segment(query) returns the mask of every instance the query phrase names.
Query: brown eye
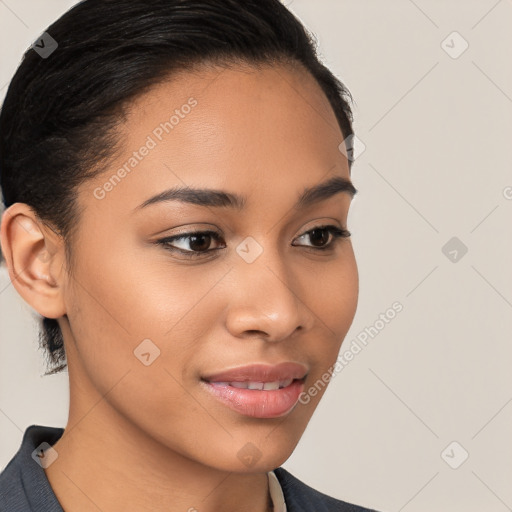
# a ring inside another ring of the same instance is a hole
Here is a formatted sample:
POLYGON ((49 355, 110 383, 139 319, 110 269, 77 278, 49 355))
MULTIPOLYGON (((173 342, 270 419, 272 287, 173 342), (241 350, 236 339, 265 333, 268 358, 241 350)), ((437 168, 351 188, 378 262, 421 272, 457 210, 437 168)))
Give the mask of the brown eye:
POLYGON ((319 246, 317 245, 323 246, 327 244, 329 240, 330 236, 335 236, 326 229, 316 228, 311 231, 309 235, 312 242, 314 246, 319 246))
POLYGON ((208 234, 200 234, 196 235, 189 236, 190 240, 189 244, 192 251, 204 251, 210 248, 212 237, 208 234))
POLYGON ((302 238, 308 237, 314 245, 308 246, 319 251, 325 250, 334 249, 334 242, 340 238, 347 238, 351 236, 351 233, 347 230, 338 228, 337 226, 331 225, 319 226, 312 229, 297 238, 302 238), (329 242, 330 237, 332 237, 330 244, 329 242))
POLYGON ((158 240, 157 243, 161 245, 166 249, 174 252, 178 252, 188 257, 195 257, 212 252, 217 249, 211 249, 212 241, 218 242, 222 238, 218 233, 211 231, 199 231, 197 232, 186 233, 158 240), (183 247, 176 247, 177 243, 181 244, 183 247))

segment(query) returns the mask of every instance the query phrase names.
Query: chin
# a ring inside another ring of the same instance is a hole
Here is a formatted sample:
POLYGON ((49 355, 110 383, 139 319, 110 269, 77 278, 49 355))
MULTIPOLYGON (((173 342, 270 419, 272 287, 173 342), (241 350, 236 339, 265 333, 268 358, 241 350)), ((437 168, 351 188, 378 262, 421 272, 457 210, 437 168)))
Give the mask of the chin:
POLYGON ((304 431, 305 427, 300 420, 293 423, 273 422, 260 425, 259 428, 241 429, 226 448, 221 457, 216 461, 223 460, 226 469, 230 471, 250 473, 263 472, 268 472, 280 466, 290 457, 297 445, 304 431))
POLYGON ((264 454, 254 445, 248 443, 233 457, 226 458, 226 454, 221 458, 212 461, 212 466, 227 472, 252 474, 253 473, 265 473, 273 470, 280 466, 291 456, 294 446, 286 450, 281 449, 273 453, 268 453, 264 454))

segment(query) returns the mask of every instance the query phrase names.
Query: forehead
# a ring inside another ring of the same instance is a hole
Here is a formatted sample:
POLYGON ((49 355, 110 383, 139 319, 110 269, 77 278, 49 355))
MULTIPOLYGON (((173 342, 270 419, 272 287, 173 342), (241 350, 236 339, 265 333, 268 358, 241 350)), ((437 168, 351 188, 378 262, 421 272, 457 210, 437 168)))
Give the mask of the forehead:
POLYGON ((109 200, 121 195, 120 190, 143 199, 174 185, 236 190, 246 196, 260 192, 282 194, 289 194, 291 185, 293 193, 333 175, 349 176, 348 161, 339 149, 343 136, 328 100, 312 76, 301 68, 292 68, 287 65, 264 65, 257 67, 245 65, 238 67, 202 67, 179 74, 155 86, 132 103, 127 110, 126 120, 120 129, 121 150, 108 169, 94 184, 102 183, 121 168, 125 169, 122 180, 109 193, 109 200))
POLYGON ((339 145, 343 137, 330 103, 315 79, 300 65, 281 64, 277 65, 261 64, 256 67, 248 64, 226 67, 198 64, 192 71, 183 71, 154 87, 131 103, 126 126, 128 143, 142 131, 146 133, 157 131, 157 139, 160 125, 164 130, 162 142, 172 144, 171 138, 186 138, 190 143, 192 133, 203 140, 209 135, 209 142, 213 143, 215 139, 226 144, 251 146, 250 141, 254 140, 254 145, 265 143, 269 146, 299 151, 301 143, 307 143, 307 148, 323 139, 325 143, 339 145), (190 113, 187 105, 192 100, 196 104, 190 113), (169 120, 173 126, 168 127, 169 120))

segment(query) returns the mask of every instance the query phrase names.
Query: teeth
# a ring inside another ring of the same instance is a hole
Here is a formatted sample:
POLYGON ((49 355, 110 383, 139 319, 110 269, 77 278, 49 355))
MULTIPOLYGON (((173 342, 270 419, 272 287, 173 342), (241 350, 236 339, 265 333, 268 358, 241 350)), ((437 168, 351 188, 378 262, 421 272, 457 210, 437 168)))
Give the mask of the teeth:
POLYGON ((279 382, 279 386, 280 388, 289 386, 293 381, 293 379, 287 379, 289 380, 281 381, 279 382))
POLYGON ((232 382, 228 384, 230 385, 230 386, 242 389, 247 389, 249 383, 247 382, 232 382))
POLYGON ((241 389, 258 390, 275 390, 289 386, 293 382, 293 378, 281 381, 268 382, 244 381, 222 382, 216 382, 216 385, 223 386, 229 386, 241 389))

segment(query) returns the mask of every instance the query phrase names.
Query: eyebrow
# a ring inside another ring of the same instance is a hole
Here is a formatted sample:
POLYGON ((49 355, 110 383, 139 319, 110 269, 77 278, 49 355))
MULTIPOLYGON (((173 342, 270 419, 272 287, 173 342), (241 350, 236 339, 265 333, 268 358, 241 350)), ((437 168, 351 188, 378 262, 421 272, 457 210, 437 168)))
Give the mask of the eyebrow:
MULTIPOLYGON (((229 208, 241 211, 245 208, 246 202, 246 198, 237 194, 221 190, 184 187, 174 187, 151 197, 135 208, 134 210, 139 210, 156 203, 172 201, 179 201, 205 207, 220 207, 229 208)), ((303 209, 332 197, 339 193, 346 193, 352 198, 358 192, 350 180, 340 176, 336 176, 322 183, 309 187, 305 188, 298 198, 294 207, 297 209, 303 209)))

